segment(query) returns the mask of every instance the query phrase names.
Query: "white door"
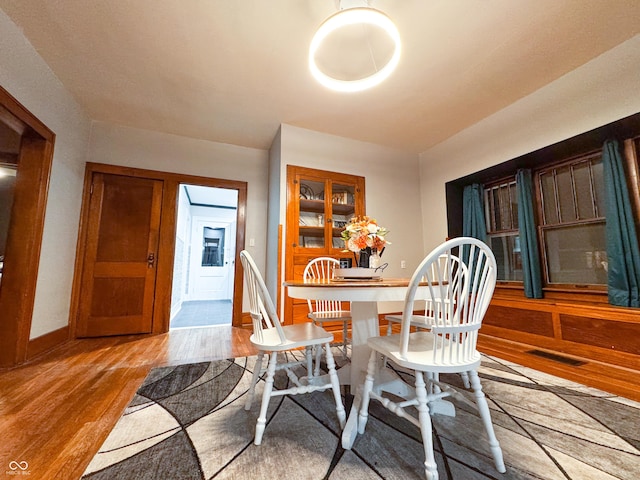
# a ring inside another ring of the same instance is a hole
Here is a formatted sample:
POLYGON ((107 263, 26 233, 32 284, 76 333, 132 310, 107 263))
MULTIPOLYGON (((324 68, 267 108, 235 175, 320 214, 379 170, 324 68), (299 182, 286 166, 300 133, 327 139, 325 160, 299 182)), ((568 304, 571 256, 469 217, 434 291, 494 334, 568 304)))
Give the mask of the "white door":
POLYGON ((192 225, 191 258, 189 281, 189 300, 231 300, 233 295, 233 281, 235 250, 235 222, 229 222, 215 221, 200 217, 193 217, 192 225))

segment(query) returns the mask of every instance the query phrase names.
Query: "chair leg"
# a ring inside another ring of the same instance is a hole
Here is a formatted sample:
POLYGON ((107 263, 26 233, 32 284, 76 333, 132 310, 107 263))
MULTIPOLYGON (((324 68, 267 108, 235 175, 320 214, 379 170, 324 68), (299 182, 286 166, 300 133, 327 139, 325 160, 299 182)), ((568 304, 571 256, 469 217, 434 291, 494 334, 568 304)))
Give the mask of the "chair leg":
POLYGON ((370 396, 372 389, 377 369, 377 365, 378 353, 374 350, 372 350, 368 363, 367 372, 363 388, 360 412, 358 418, 358 433, 363 435, 368 419, 368 409, 370 400, 370 396))
POLYGON ((320 374, 320 369, 322 352, 322 348, 319 344, 314 347, 315 349, 315 368, 313 373, 314 377, 318 377, 320 374))
POLYGON ((310 379, 314 376, 313 367, 313 347, 309 346, 305 347, 305 357, 307 364, 307 378, 310 379))
POLYGON ((419 422, 425 456, 424 468, 427 480, 438 480, 438 472, 433 449, 432 426, 430 412, 429 412, 427 391, 422 372, 416 370, 415 375, 415 382, 416 396, 418 403, 417 408, 419 415, 419 422))
POLYGON ((259 415, 256 425, 256 429, 254 443, 256 445, 260 445, 266 424, 266 415, 272 392, 277 361, 277 352, 272 352, 271 354, 267 371, 261 405, 261 409, 259 415))
POLYGON ((467 389, 468 389, 470 388, 470 384, 468 372, 465 371, 460 373, 463 383, 464 387, 467 389))
POLYGON ((425 372, 427 377, 428 383, 428 394, 431 395, 436 395, 442 392, 439 386, 432 382, 439 382, 439 374, 435 372, 425 372))
POLYGON ((335 366, 335 362, 331 350, 330 343, 325 343, 325 349, 326 359, 328 371, 336 404, 336 409, 341 429, 344 428, 346 421, 346 412, 342 400, 339 381, 335 366))
POLYGON ((487 434, 491 451, 493 455, 495 465, 498 472, 502 473, 506 472, 501 448, 495 434, 491 419, 490 410, 481 386, 477 371, 473 370, 468 372, 471 382, 479 412, 484 424, 487 434))
POLYGON ((342 352, 343 350, 343 358, 346 362, 348 359, 347 349, 348 341, 348 322, 344 321, 346 322, 343 322, 343 344, 342 342, 343 347, 342 352))
POLYGON ((257 359, 255 364, 251 382, 250 386, 245 403, 245 410, 250 410, 253 400, 255 393, 255 387, 258 381, 260 375, 262 371, 262 367, 264 352, 260 351, 257 356, 257 359))

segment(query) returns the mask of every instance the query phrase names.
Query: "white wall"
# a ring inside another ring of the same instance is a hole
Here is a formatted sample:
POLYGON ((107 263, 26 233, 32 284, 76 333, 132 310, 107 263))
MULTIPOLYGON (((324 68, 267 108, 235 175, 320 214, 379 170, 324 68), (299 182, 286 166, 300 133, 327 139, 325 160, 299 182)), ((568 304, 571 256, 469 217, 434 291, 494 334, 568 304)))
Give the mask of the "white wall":
POLYGON ((23 35, 20 29, 0 9, 0 84, 34 115, 56 134, 54 153, 47 205, 30 338, 34 338, 68 325, 70 300, 73 276, 86 151, 90 128, 90 120, 23 35))
MULTIPOLYGON (((247 182, 246 239, 254 238, 256 245, 251 251, 259 268, 264 271, 266 250, 268 171, 268 151, 218 143, 114 125, 95 121, 92 131, 87 160, 91 162, 126 166, 138 168, 247 182)), ((244 305, 243 310, 248 312, 248 305, 244 305)))
POLYGON ((173 319, 180 310, 186 294, 187 275, 188 275, 189 248, 191 241, 190 235, 191 219, 190 204, 185 189, 181 187, 178 192, 178 206, 176 228, 176 243, 174 257, 173 281, 172 285, 170 318, 173 319))
POLYGON ((425 251, 437 245, 447 233, 445 183, 552 144, 633 114, 640 112, 640 34, 550 84, 438 145, 420 154, 421 200, 424 212, 423 225, 425 251))
POLYGON ((269 200, 267 222, 268 220, 267 233, 267 253, 266 268, 264 276, 265 282, 272 298, 276 299, 278 284, 278 253, 279 249, 278 238, 279 226, 285 223, 284 217, 280 216, 281 206, 281 195, 286 195, 286 189, 281 191, 281 170, 280 166, 281 148, 281 128, 279 128, 273 141, 269 153, 269 200))

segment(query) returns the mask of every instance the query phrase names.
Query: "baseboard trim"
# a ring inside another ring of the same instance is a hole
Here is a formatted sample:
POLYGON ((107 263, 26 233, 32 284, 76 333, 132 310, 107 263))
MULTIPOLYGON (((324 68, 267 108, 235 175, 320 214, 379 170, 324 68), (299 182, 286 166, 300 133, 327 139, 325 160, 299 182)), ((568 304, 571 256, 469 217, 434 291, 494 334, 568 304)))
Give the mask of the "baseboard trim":
POLYGON ((27 360, 30 360, 45 352, 63 344, 69 340, 69 327, 67 326, 48 333, 30 340, 27 347, 27 360))

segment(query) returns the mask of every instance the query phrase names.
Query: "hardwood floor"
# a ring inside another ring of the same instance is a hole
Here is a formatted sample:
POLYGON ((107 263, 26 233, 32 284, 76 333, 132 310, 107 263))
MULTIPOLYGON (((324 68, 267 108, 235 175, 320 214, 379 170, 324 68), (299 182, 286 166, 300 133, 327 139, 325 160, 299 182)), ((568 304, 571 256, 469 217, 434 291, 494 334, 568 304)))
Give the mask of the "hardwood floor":
POLYGON ((0 430, 3 439, 0 445, 0 472, 14 473, 10 470, 10 462, 27 462, 31 479, 78 479, 126 407, 151 368, 159 366, 204 361, 256 354, 248 341, 250 332, 228 326, 208 328, 182 329, 155 336, 133 336, 75 340, 27 364, 8 370, 0 370, 0 430))
MULTIPOLYGON (((78 479, 117 421, 151 368, 161 366, 252 355, 256 353, 248 341, 249 331, 227 326, 181 329, 157 336, 134 336, 76 340, 17 368, 0 370, 0 473, 12 474, 10 462, 27 462, 31 479, 78 479)), ((606 365, 591 363, 578 366, 569 366, 527 354, 526 346, 483 339, 478 346, 486 353, 640 401, 640 374, 636 371, 613 369, 606 365)))

